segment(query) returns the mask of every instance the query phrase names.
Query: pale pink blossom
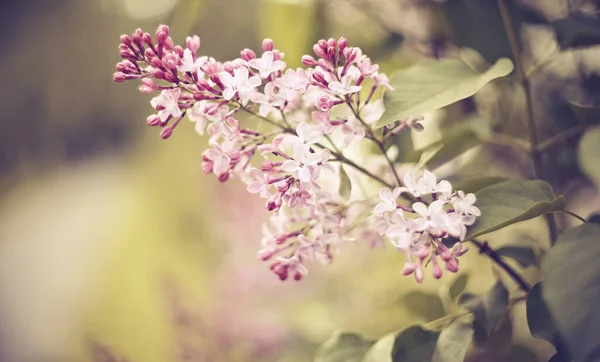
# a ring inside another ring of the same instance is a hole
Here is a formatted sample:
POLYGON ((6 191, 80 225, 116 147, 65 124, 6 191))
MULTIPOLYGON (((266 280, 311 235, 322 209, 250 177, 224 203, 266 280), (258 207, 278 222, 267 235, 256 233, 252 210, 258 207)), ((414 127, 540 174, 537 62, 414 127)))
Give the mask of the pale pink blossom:
POLYGON ((350 74, 347 74, 342 77, 341 81, 333 81, 329 83, 328 88, 334 92, 338 95, 343 96, 356 93, 361 90, 361 86, 352 85, 353 79, 350 74))
POLYGON ((298 68, 297 70, 287 69, 281 78, 279 78, 274 81, 276 86, 280 88, 280 93, 286 101, 292 101, 296 99, 299 93, 304 93, 309 85, 308 79, 309 80, 308 74, 303 68, 298 68))
POLYGON ((180 72, 190 72, 194 73, 199 71, 202 66, 206 62, 208 58, 206 56, 194 59, 194 56, 190 50, 191 49, 185 49, 183 58, 181 60, 181 65, 176 69, 180 72))
POLYGON ((305 122, 301 122, 296 128, 296 136, 290 135, 285 137, 284 142, 291 145, 298 144, 308 145, 309 146, 316 143, 320 141, 323 136, 320 130, 310 126, 305 122))
POLYGON ((255 88, 261 84, 260 78, 255 76, 250 77, 248 69, 244 67, 240 67, 233 70, 234 75, 233 76, 229 73, 225 71, 219 73, 219 78, 225 88, 223 91, 223 96, 226 100, 230 100, 237 94, 242 102, 247 102, 255 88))
POLYGON ((158 115, 163 123, 167 121, 170 116, 177 117, 181 117, 182 112, 178 105, 178 101, 181 93, 181 90, 178 88, 171 90, 163 90, 159 96, 155 97, 151 100, 151 105, 155 108, 160 109, 158 115))
POLYGON ((264 90, 264 94, 260 93, 253 93, 250 98, 252 102, 260 104, 259 113, 261 116, 266 117, 271 111, 273 107, 279 107, 284 104, 285 100, 281 95, 275 92, 275 86, 273 82, 265 84, 264 90))
POLYGON ((265 198, 269 196, 268 192, 269 184, 268 175, 255 168, 252 168, 249 173, 252 179, 252 181, 248 183, 247 188, 248 192, 253 193, 258 193, 261 198, 265 198))
POLYGON ((262 58, 257 58, 249 60, 248 63, 251 67, 259 71, 260 77, 264 79, 269 77, 270 74, 281 70, 285 67, 285 62, 278 60, 274 60, 274 55, 272 51, 267 51, 263 53, 262 58))
POLYGON ((379 193, 379 196, 382 201, 376 205, 374 212, 376 214, 380 214, 396 210, 397 206, 396 201, 400 195, 401 191, 401 188, 396 188, 392 191, 388 188, 382 188, 379 193))

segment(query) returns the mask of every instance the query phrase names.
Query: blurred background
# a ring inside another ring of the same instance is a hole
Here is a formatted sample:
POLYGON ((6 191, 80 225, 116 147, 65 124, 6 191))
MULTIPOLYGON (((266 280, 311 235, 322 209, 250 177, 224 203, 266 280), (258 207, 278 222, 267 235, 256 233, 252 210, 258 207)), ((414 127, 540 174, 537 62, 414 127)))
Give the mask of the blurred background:
MULTIPOLYGON (((113 83, 120 34, 130 34, 139 27, 153 34, 159 24, 169 24, 174 42, 183 43, 188 34, 198 34, 203 41, 199 52, 223 60, 236 58, 244 47, 259 49, 263 38, 270 36, 285 54, 288 65, 296 67, 317 39, 344 35, 389 73, 425 58, 462 56, 476 67, 484 67, 501 57, 512 57, 494 1, 446 0, 230 0, 26 0, 2 2, 0 69, 4 83, 0 96, 0 358, 1 362, 87 361, 310 361, 317 347, 336 330, 352 330, 374 338, 415 323, 425 323, 450 313, 457 307, 440 298, 441 290, 483 292, 493 284, 494 272, 487 260, 473 252, 464 257, 462 272, 417 287, 412 279, 400 276, 404 258, 389 248, 373 250, 360 242, 347 248, 330 267, 313 266, 310 276, 300 283, 282 283, 255 257, 260 238, 260 223, 268 216, 260 200, 248 194, 237 179, 223 184, 201 173, 201 154, 207 141, 184 124, 167 143, 144 122, 151 110, 148 96, 137 92, 135 83, 113 83)), ((542 139, 597 117, 590 107, 600 105, 600 53, 594 47, 557 54, 557 36, 546 24, 576 11, 596 17, 598 5, 595 1, 567 0, 511 0, 527 67, 542 65, 533 82, 536 115, 542 139), (526 9, 535 9, 536 20, 526 9)), ((477 114, 492 120, 475 126, 522 136, 523 96, 509 79, 492 83, 475 97, 427 116, 425 136, 406 139, 407 149, 427 144, 477 114)), ((480 144, 471 133, 469 151, 438 172, 450 178, 489 175, 532 177, 528 158, 500 146, 480 144)), ((580 173, 575 155, 578 138, 573 136, 544 160, 548 173, 545 178, 574 201, 570 209, 585 215, 600 207, 596 190, 580 173)), ((529 337, 520 306, 513 317, 515 353, 497 360, 546 361, 553 352, 549 344, 529 337)), ((545 249, 543 222, 535 219, 489 236, 493 245, 521 239, 545 249)), ((538 269, 528 267, 522 272, 533 282, 539 277, 538 269)), ((559 223, 564 228, 570 221, 560 218, 559 223)))

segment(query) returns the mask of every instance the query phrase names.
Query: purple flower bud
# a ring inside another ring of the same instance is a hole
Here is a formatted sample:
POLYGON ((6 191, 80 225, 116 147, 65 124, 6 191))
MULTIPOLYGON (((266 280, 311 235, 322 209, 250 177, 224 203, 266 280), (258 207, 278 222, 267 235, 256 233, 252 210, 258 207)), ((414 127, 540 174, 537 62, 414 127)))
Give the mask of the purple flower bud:
POLYGON ((132 45, 132 40, 130 36, 123 34, 122 36, 121 34, 120 40, 123 46, 124 45, 130 48, 132 45))
POLYGON ((440 279, 442 276, 442 270, 438 264, 437 261, 433 266, 432 271, 433 277, 436 279, 440 279))
POLYGON ((174 47, 174 51, 178 54, 180 58, 183 58, 184 54, 184 51, 182 47, 178 45, 174 47))
POLYGON ((224 172, 218 176, 218 180, 223 183, 227 181, 230 177, 230 173, 228 172, 224 172))
POLYGON ((142 36, 144 35, 140 36, 139 34, 134 34, 132 37, 132 41, 139 47, 137 48, 143 49, 143 40, 142 36))
POLYGON ((126 74, 125 74, 121 72, 115 72, 113 76, 113 80, 116 82, 125 82, 127 79, 126 74))
POLYGON ((153 44, 152 38, 151 34, 146 32, 145 34, 144 32, 143 40, 147 45, 152 46, 153 44))
POLYGON ((264 52, 271 51, 273 51, 274 47, 274 43, 272 39, 270 38, 265 38, 262 43, 262 48, 264 52))
POLYGON ((155 69, 153 72, 153 77, 157 79, 164 79, 165 74, 164 71, 163 71, 159 69, 155 69))
POLYGON ((147 47, 144 53, 144 57, 148 60, 149 60, 153 59, 156 55, 152 49, 148 48, 147 47))
POLYGON ((338 41, 338 47, 341 53, 343 50, 347 48, 348 44, 348 40, 344 37, 340 37, 338 41))
POLYGON ((422 283, 424 276, 423 269, 421 265, 418 265, 416 269, 415 270, 414 275, 415 279, 418 284, 422 283))
POLYGON ((146 121, 149 126, 156 126, 160 125, 161 121, 159 116, 155 114, 149 115, 146 121))
POLYGON ((336 54, 336 50, 335 46, 331 46, 327 48, 327 55, 329 59, 333 59, 334 58, 336 54))
POLYGON ((141 38, 143 37, 144 33, 142 29, 141 28, 137 28, 139 29, 136 29, 135 33, 133 34, 139 36, 141 38))
POLYGON ((317 71, 312 74, 312 77, 316 82, 321 83, 327 85, 327 82, 323 74, 317 71))
POLYGON ((326 55, 326 53, 324 49, 322 48, 317 44, 316 43, 313 47, 313 50, 315 54, 319 57, 325 57, 326 55))
POLYGON ((302 64, 308 67, 312 67, 316 65, 317 63, 313 57, 309 55, 305 55, 301 57, 302 61, 302 64))
POLYGON ((163 63, 161 59, 158 57, 154 57, 153 59, 152 57, 151 63, 154 68, 161 68, 163 67, 163 63))
POLYGON ((165 49, 169 49, 169 50, 174 48, 174 43, 171 37, 166 37, 164 45, 165 49))
POLYGON ((169 126, 165 127, 161 130, 160 137, 163 139, 167 139, 172 135, 173 131, 173 127, 172 126, 169 126))
POLYGON ((402 275, 406 276, 412 274, 415 270, 417 265, 411 262, 407 262, 401 272, 402 275))
POLYGON ((453 258, 447 262, 446 263, 446 269, 451 272, 455 274, 458 270, 459 265, 458 260, 453 258))
POLYGON ((250 49, 247 48, 243 50, 240 53, 241 58, 245 61, 248 61, 256 58, 256 56, 255 52, 250 49))
POLYGON ((186 40, 186 45, 189 50, 193 53, 195 54, 198 49, 200 48, 201 42, 200 38, 196 35, 192 36, 194 37, 187 37, 186 40))
POLYGON ((324 50, 327 48, 327 41, 323 39, 322 39, 317 42, 319 43, 317 43, 320 48, 324 50))
POLYGON ((334 47, 335 48, 337 43, 335 39, 333 38, 329 38, 326 43, 328 48, 330 47, 334 47))
POLYGON ((172 83, 177 81, 177 76, 170 72, 165 72, 164 75, 164 80, 168 82, 172 82, 172 83))

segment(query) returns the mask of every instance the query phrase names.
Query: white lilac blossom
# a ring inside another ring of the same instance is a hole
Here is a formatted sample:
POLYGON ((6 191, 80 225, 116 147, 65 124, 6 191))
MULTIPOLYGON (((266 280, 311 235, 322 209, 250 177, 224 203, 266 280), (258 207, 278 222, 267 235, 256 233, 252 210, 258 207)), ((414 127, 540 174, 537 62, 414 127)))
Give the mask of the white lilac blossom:
POLYGON ((197 54, 201 43, 197 36, 187 38, 184 46, 175 45, 168 26, 160 25, 155 36, 138 29, 132 36, 122 35, 119 48, 122 59, 113 80, 120 82, 136 79, 141 81, 140 92, 156 94, 149 103, 158 111, 147 118, 147 125, 160 128, 161 138, 169 138, 185 116, 195 123, 196 132, 209 135, 208 145, 202 156, 202 170, 224 182, 235 176, 246 184, 247 191, 265 200, 266 209, 274 214, 264 226, 258 258, 270 262, 270 269, 282 280, 291 279, 300 280, 309 273, 306 264, 311 262, 328 263, 346 243, 363 242, 374 247, 384 245, 388 239, 392 246, 406 254, 407 262, 401 274, 412 274, 419 283, 424 277, 424 266, 431 262, 434 278, 442 277, 442 263, 450 273, 458 271, 458 258, 466 251, 459 242, 449 249, 443 242, 452 237, 463 239, 467 229, 481 213, 475 205, 475 195, 452 189, 449 182, 437 179, 433 173, 425 170, 421 175, 407 174, 401 182, 390 167, 393 149, 383 149, 388 136, 404 131, 422 130, 421 115, 398 121, 380 131, 374 128, 385 108, 377 90, 393 90, 386 75, 359 48, 349 46, 346 38, 319 40, 313 47, 314 55, 302 56, 303 68, 289 69, 283 60, 284 54, 275 48, 272 39, 264 39, 261 55, 250 49, 241 50, 239 58, 224 62, 197 54), (384 153, 372 154, 366 159, 353 159, 357 144, 375 142, 384 153), (251 128, 246 128, 242 115, 251 115, 256 121, 251 128), (359 192, 343 191, 342 178, 359 192), (372 187, 373 181, 384 184, 377 197, 377 189, 372 187), (366 87, 369 95, 362 100, 359 92, 366 87), (342 163, 344 167, 332 167, 334 162, 342 163))

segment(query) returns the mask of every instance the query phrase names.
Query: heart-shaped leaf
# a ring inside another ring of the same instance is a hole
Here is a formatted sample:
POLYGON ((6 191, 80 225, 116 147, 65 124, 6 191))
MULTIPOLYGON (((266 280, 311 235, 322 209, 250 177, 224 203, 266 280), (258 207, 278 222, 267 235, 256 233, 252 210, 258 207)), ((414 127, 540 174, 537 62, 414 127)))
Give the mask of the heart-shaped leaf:
POLYGON ((383 337, 376 342, 367 352, 361 362, 392 362, 392 351, 396 337, 396 333, 392 333, 383 337))
POLYGON ((468 229, 467 235, 464 240, 469 240, 516 223, 561 210, 564 206, 565 200, 563 196, 555 197, 550 185, 543 181, 535 180, 530 181, 522 180, 510 180, 486 187, 475 193, 477 198, 476 205, 481 211, 481 216, 477 218, 475 224, 468 229))
POLYGON ((421 326, 416 325, 409 327, 397 334, 392 351, 392 362, 416 362, 431 361, 440 332, 425 329, 421 326))
POLYGON ((471 322, 460 320, 456 320, 441 331, 432 358, 431 362, 463 362, 470 344, 473 337, 473 326, 471 322))
POLYGON ((595 183, 597 187, 600 187, 600 169, 598 166, 598 160, 600 157, 600 127, 589 130, 582 138, 579 145, 578 155, 580 167, 587 176, 595 183))
POLYGON ((363 339, 361 336, 351 333, 336 333, 318 349, 315 356, 314 362, 360 362, 367 351, 372 346, 374 342, 363 339))
POLYGON ((583 47, 587 47, 600 44, 600 22, 598 18, 579 12, 572 12, 567 17, 554 20, 551 24, 555 31, 558 43, 563 50, 565 49, 583 47))
POLYGON ((476 178, 461 180, 453 184, 453 189, 457 190, 461 190, 465 193, 475 193, 483 188, 502 182, 510 180, 503 177, 479 177, 481 178, 476 178))
POLYGON ((558 337, 558 332, 552 321, 552 319, 545 303, 542 298, 542 283, 535 284, 527 295, 526 306, 526 310, 527 322, 532 336, 536 338, 543 339, 554 344, 558 337))
POLYGON ((569 230, 559 236, 555 246, 548 251, 542 261, 543 287, 541 291, 543 299, 557 328, 564 340, 574 360, 579 361, 597 361, 600 357, 600 311, 597 304, 600 299, 600 243, 600 224, 585 224, 569 230))
POLYGON ((459 305, 473 313, 474 319, 473 325, 482 329, 488 335, 496 325, 501 316, 505 313, 508 303, 509 293, 501 282, 498 281, 488 292, 482 295, 476 295, 468 293, 462 294, 459 299, 459 305))
POLYGON ((386 93, 385 98, 386 110, 377 124, 379 128, 401 119, 444 107, 457 101, 471 96, 492 80, 510 74, 514 68, 510 59, 502 58, 486 71, 481 73, 473 69, 463 61, 459 59, 433 60, 425 61, 393 75, 390 81, 395 90, 386 93))

